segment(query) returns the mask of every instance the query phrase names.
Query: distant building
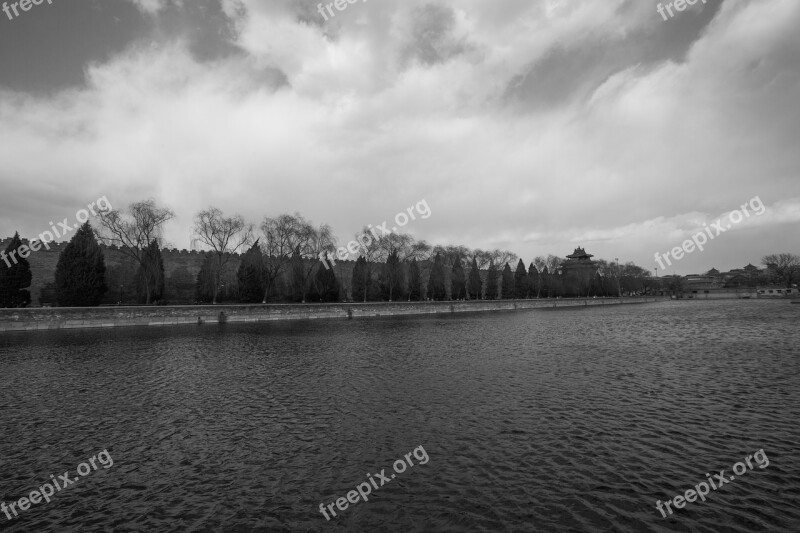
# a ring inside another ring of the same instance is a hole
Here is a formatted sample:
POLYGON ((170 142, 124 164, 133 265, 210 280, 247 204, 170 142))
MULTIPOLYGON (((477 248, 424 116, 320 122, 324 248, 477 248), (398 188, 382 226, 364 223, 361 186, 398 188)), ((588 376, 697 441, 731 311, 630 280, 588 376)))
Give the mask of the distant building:
POLYGON ((593 278, 597 275, 597 263, 591 259, 593 255, 587 253, 583 248, 577 247, 572 254, 566 256, 566 260, 561 265, 564 282, 564 288, 566 296, 587 296, 591 287, 593 278))

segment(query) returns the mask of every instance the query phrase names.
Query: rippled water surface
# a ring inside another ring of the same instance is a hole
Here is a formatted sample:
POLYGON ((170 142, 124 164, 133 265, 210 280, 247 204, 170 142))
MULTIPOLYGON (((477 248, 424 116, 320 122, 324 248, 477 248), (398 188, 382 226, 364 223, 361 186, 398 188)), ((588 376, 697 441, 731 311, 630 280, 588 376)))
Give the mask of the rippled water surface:
POLYGON ((0 513, 1 531, 800 531, 800 306, 783 301, 733 301, 729 302, 670 302, 615 307, 243 325, 46 332, 0 335, 0 500, 15 501, 68 470, 73 478, 78 464, 106 449, 114 465, 94 471, 11 521, 0 513), (763 448, 770 465, 750 471, 664 519, 655 503, 675 497, 724 469, 729 478, 732 465, 763 448), (413 466, 328 522, 318 510, 384 469, 422 445, 430 461, 413 466))

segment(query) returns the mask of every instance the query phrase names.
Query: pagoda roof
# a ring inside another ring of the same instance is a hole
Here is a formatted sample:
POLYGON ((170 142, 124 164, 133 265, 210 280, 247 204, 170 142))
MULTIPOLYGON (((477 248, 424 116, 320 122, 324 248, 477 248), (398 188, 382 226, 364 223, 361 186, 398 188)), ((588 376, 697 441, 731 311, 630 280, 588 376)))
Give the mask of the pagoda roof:
POLYGON ((588 259, 594 256, 591 254, 587 254, 583 248, 579 247, 578 248, 577 247, 573 253, 573 254, 566 256, 567 258, 572 259, 588 259))

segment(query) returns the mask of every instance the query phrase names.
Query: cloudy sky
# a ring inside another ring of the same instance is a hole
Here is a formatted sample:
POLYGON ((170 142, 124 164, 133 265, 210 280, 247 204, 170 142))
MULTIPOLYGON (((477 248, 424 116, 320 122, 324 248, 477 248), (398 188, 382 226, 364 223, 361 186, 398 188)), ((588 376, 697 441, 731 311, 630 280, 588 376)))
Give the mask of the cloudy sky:
POLYGON ((103 195, 116 209, 149 197, 177 212, 165 235, 170 246, 189 248, 193 215, 210 204, 258 223, 264 216, 297 211, 316 223, 330 223, 343 245, 362 226, 379 224, 424 198, 433 215, 405 226, 409 232, 432 243, 510 249, 529 262, 535 255, 566 255, 579 245, 599 257, 655 268, 654 254, 677 246, 694 233, 757 196, 767 208, 762 216, 751 215, 667 271, 684 274, 739 267, 772 252, 800 252, 800 3, 795 0, 706 0, 664 22, 652 0, 359 0, 323 18, 316 2, 301 0, 56 0, 0 17, 0 235, 34 236, 103 195))

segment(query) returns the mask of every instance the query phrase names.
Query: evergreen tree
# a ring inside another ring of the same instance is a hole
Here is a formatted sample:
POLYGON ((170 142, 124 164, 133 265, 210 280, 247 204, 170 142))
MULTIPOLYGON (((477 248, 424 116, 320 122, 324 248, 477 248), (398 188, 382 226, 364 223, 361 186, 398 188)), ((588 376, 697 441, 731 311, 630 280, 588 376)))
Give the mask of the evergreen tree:
POLYGON ((440 256, 437 252, 432 266, 428 283, 428 297, 435 301, 444 300, 446 297, 444 267, 440 256))
POLYGON ((321 302, 335 302, 339 301, 339 283, 332 268, 326 268, 320 263, 318 266, 314 281, 314 299, 318 299, 321 302))
POLYGON ((501 290, 502 294, 502 299, 515 299, 515 280, 514 275, 508 263, 506 263, 502 273, 502 286, 501 290))
POLYGON ((367 292, 369 272, 365 258, 363 256, 359 256, 356 261, 353 271, 352 278, 352 296, 353 300, 358 302, 362 301, 367 302, 367 292))
MULTIPOLYGON (((31 285, 32 276, 29 263, 26 258, 20 255, 19 248, 23 245, 19 236, 16 232, 0 261, 0 307, 18 308, 27 306, 31 300, 30 292, 27 288, 31 285)), ((25 252, 26 257, 29 252, 25 252)))
POLYGON ((468 297, 475 300, 480 299, 482 290, 482 284, 476 259, 474 256, 471 267, 468 279, 468 297))
POLYGON ((258 239, 242 257, 237 273, 237 277, 239 288, 239 298, 242 303, 257 303, 261 302, 265 291, 263 255, 259 244, 259 240, 258 239))
POLYGON ((541 287, 538 269, 536 267, 532 262, 529 267, 528 272, 528 286, 529 294, 531 298, 539 298, 541 295, 541 287))
POLYGON ((142 255, 142 261, 139 265, 136 275, 137 285, 137 291, 139 303, 148 303, 148 293, 150 296, 150 302, 157 302, 163 298, 165 281, 163 261, 158 243, 154 238, 150 243, 142 255))
POLYGON ((550 278, 548 268, 549 267, 545 266, 540 274, 540 289, 541 297, 547 298, 551 297, 550 290, 550 278))
POLYGON ((402 300, 404 296, 402 268, 398 255, 396 251, 392 251, 382 269, 380 288, 383 299, 390 301, 402 300))
POLYGON ((519 260, 514 276, 515 297, 521 299, 529 297, 528 292, 528 278, 527 271, 521 258, 519 260))
POLYGON ((216 267, 216 262, 214 257, 210 254, 203 254, 203 262, 197 276, 197 280, 195 286, 195 300, 200 303, 212 303, 214 296, 214 285, 216 281, 216 277, 215 273, 216 267))
POLYGON ((293 302, 305 303, 306 285, 306 274, 304 269, 303 260, 298 246, 293 253, 290 262, 291 282, 290 291, 291 295, 290 297, 293 302))
POLYGON ((458 256, 454 262, 452 269, 451 282, 451 299, 456 300, 461 300, 467 298, 466 289, 466 276, 460 259, 458 256))
POLYGON ((492 260, 490 263, 487 273, 486 286, 486 300, 493 300, 497 299, 498 293, 498 273, 497 268, 492 260))
POLYGON ((99 305, 107 289, 105 282, 105 270, 104 255, 98 244, 90 224, 86 222, 78 230, 59 256, 55 274, 56 296, 59 306, 89 307, 99 305))
POLYGON ((409 299, 412 301, 420 301, 422 296, 421 291, 421 279, 419 266, 415 258, 413 259, 409 267, 409 299))

